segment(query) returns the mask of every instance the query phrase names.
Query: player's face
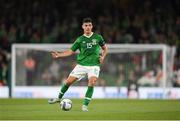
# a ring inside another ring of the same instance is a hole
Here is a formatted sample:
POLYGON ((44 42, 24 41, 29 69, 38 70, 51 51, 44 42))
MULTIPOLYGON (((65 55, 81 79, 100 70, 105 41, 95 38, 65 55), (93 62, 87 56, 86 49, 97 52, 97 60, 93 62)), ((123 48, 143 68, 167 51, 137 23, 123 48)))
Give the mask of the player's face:
POLYGON ((88 23, 83 23, 82 27, 84 31, 84 34, 88 34, 86 35, 91 34, 93 26, 91 22, 86 22, 88 23))

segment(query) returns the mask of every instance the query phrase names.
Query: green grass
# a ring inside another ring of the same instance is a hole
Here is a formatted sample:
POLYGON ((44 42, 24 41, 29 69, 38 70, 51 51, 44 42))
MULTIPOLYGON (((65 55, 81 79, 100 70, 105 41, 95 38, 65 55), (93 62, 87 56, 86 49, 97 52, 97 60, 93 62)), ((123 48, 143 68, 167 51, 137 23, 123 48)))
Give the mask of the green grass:
POLYGON ((27 120, 121 120, 119 119, 128 120, 132 120, 130 119, 137 120, 173 120, 180 119, 180 100, 133 100, 111 99, 96 99, 92 100, 90 105, 89 106, 89 112, 82 112, 81 109, 82 99, 72 99, 73 103, 73 107, 72 110, 68 111, 64 111, 60 110, 59 105, 60 104, 53 104, 51 105, 47 103, 47 99, 0 99, 0 120, 13 120, 11 119, 20 120, 20 119, 27 120))

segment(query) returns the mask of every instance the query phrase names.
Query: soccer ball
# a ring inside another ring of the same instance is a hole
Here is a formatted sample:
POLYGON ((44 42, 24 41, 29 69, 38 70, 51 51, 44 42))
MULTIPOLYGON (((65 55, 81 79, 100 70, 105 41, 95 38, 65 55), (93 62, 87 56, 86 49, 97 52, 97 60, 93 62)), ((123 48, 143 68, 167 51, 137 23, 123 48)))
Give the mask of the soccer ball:
POLYGON ((65 111, 69 111, 72 107, 72 101, 69 99, 63 99, 60 103, 60 108, 65 111))

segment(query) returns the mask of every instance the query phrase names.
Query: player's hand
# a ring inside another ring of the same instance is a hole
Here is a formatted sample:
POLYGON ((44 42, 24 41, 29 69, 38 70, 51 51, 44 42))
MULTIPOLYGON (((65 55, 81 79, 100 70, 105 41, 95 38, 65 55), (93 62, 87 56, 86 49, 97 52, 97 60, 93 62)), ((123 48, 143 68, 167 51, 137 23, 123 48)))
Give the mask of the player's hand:
POLYGON ((59 56, 59 52, 53 51, 52 50, 51 54, 53 58, 58 58, 59 56))
POLYGON ((99 61, 100 59, 100 64, 103 64, 104 62, 104 57, 102 56, 101 55, 99 61))

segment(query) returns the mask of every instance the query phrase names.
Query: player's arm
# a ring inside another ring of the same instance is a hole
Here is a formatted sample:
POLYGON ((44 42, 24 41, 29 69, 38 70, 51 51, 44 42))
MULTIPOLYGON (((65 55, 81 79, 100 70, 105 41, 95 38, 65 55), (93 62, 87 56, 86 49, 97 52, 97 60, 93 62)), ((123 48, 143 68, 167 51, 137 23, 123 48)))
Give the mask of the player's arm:
POLYGON ((106 56, 108 52, 108 48, 106 44, 105 43, 102 47, 101 45, 102 51, 102 55, 100 57, 100 63, 102 64, 103 63, 106 56))
POLYGON ((71 55, 75 53, 75 52, 79 47, 79 45, 78 38, 73 44, 69 50, 66 50, 61 52, 55 51, 57 52, 51 52, 51 53, 54 59, 55 58, 66 57, 71 55))
POLYGON ((70 56, 71 55, 75 53, 75 52, 70 49, 69 50, 61 51, 63 52, 56 51, 52 51, 51 54, 53 58, 57 58, 70 56))

